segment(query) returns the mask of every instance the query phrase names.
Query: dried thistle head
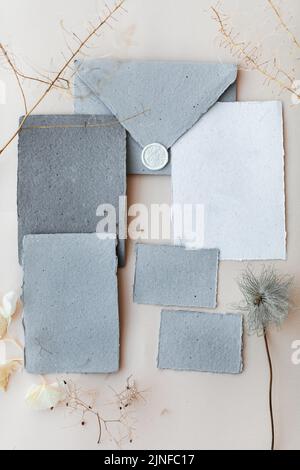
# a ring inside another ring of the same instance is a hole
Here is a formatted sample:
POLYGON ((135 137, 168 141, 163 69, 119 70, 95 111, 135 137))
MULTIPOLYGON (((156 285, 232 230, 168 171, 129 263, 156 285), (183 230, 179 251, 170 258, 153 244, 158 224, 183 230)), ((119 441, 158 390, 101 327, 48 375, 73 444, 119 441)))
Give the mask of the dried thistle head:
POLYGON ((259 335, 263 335, 269 325, 273 325, 280 326, 288 316, 289 306, 289 290, 292 282, 292 278, 288 276, 283 276, 278 273, 272 268, 264 268, 259 274, 255 274, 249 267, 242 274, 238 282, 239 287, 244 298, 243 302, 239 307, 245 314, 249 333, 256 333, 259 335))

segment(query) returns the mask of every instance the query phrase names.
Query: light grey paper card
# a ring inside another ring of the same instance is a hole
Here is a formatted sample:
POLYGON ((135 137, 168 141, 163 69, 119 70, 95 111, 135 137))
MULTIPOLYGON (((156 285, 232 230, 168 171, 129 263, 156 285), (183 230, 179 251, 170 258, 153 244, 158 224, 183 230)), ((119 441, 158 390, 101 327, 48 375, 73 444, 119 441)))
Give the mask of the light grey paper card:
MULTIPOLYGON (((92 117, 87 115, 43 116, 34 115, 29 117, 19 137, 18 188, 19 250, 21 260, 22 239, 26 234, 82 233, 95 233, 101 217, 96 214, 100 204, 111 204, 116 208, 118 217, 119 197, 126 195, 126 133, 123 127, 113 118, 105 116, 92 117)), ((122 267, 125 263, 125 244, 122 240, 119 244, 119 263, 122 267)))
POLYGON ((207 372, 225 374, 238 374, 242 372, 243 368, 242 350, 243 348, 243 319, 241 315, 200 313, 183 311, 168 311, 164 310, 161 315, 161 321, 159 347, 158 362, 158 368, 178 370, 207 372))
POLYGON ((29 235, 24 238, 24 284, 23 289, 26 369, 29 373, 38 374, 63 373, 113 373, 119 370, 119 317, 118 313, 117 262, 114 240, 99 240, 96 234, 58 234, 56 235, 29 235))
POLYGON ((144 166, 141 160, 142 149, 145 145, 158 142, 169 148, 209 110, 219 99, 223 101, 236 101, 236 88, 237 66, 229 64, 210 64, 193 62, 155 61, 125 61, 96 59, 76 63, 77 69, 75 80, 75 112, 80 113, 115 115, 129 133, 128 137, 127 160, 127 174, 146 174, 171 175, 171 164, 158 171, 151 171, 144 166), (176 89, 176 98, 173 97, 176 89))
POLYGON ((183 248, 170 245, 136 244, 136 267, 134 289, 134 301, 139 304, 148 304, 168 306, 189 307, 199 307, 216 308, 217 281, 219 254, 219 250, 215 249, 190 251, 183 248))

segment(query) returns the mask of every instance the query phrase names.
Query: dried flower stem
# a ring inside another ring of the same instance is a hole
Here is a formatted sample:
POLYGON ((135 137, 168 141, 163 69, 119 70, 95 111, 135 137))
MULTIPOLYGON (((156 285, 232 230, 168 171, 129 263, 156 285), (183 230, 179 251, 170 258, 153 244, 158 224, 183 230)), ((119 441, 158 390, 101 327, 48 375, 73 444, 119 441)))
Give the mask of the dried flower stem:
POLYGON ((294 80, 288 73, 278 68, 275 59, 274 64, 275 69, 273 72, 268 69, 267 61, 260 62, 258 58, 258 48, 248 43, 238 40, 239 35, 234 32, 226 23, 226 20, 223 14, 218 11, 216 7, 211 7, 213 14, 213 19, 219 24, 219 31, 224 40, 223 45, 230 48, 232 54, 237 56, 244 62, 247 67, 250 67, 262 74, 268 83, 274 82, 282 90, 288 92, 300 100, 300 93, 292 87, 294 80), (281 79, 279 75, 283 75, 288 81, 288 83, 281 79))
POLYGON ((281 14, 279 9, 275 4, 273 0, 267 0, 268 3, 278 19, 281 26, 287 33, 291 39, 293 43, 296 47, 300 49, 300 42, 284 20, 281 14))
POLYGON ((271 443, 271 450, 275 449, 275 431, 273 405, 273 368, 268 339, 268 327, 274 325, 278 327, 281 326, 288 316, 290 303, 289 298, 290 288, 294 279, 288 275, 283 276, 275 271, 273 267, 264 267, 259 274, 255 274, 249 266, 242 274, 238 282, 239 287, 244 298, 238 309, 246 314, 248 333, 255 333, 259 336, 263 335, 269 368, 270 377, 269 386, 269 406, 272 436, 271 443))
POLYGON ((26 97, 20 78, 19 74, 16 68, 3 45, 0 42, 0 50, 4 56, 9 66, 12 70, 15 77, 22 96, 23 101, 24 105, 25 113, 29 112, 28 111, 28 109, 26 97))
POLYGON ((120 409, 121 410, 125 409, 129 407, 135 403, 141 400, 145 401, 143 394, 146 391, 139 391, 136 384, 131 375, 130 377, 127 378, 126 385, 125 389, 119 393, 118 393, 111 387, 112 391, 114 392, 116 396, 118 401, 118 405, 120 409))
POLYGON ((108 433, 109 433, 108 426, 109 423, 120 423, 120 420, 107 420, 100 416, 99 412, 95 410, 90 406, 85 403, 80 399, 76 396, 73 396, 73 395, 68 388, 69 393, 68 398, 68 407, 71 407, 76 410, 81 409, 83 413, 82 416, 84 417, 85 415, 90 413, 96 417, 99 429, 97 444, 100 444, 102 439, 102 431, 103 425, 108 433))
POLYGON ((1 340, 1 341, 5 343, 10 343, 15 346, 23 352, 24 350, 24 348, 19 341, 13 338, 9 337, 6 337, 1 340))
MULTIPOLYGON (((27 108, 27 101, 26 96, 20 79, 30 81, 37 82, 44 85, 50 85, 51 79, 47 77, 40 74, 42 78, 28 75, 20 71, 17 67, 12 57, 12 56, 4 46, 4 45, 0 43, 0 50, 7 64, 13 73, 16 79, 21 92, 25 109, 25 113, 27 108)), ((60 78, 60 81, 65 84, 61 86, 58 82, 52 87, 66 91, 70 89, 70 81, 66 78, 60 78)))
POLYGON ((64 381, 64 385, 66 393, 66 397, 64 402, 64 406, 71 410, 75 412, 80 412, 82 421, 81 422, 82 426, 85 426, 85 418, 87 415, 91 415, 95 417, 97 422, 98 428, 98 435, 97 444, 101 444, 104 430, 110 438, 114 441, 117 446, 119 446, 119 443, 110 430, 110 425, 114 424, 118 424, 127 430, 129 436, 132 431, 126 420, 126 416, 122 413, 118 419, 107 419, 103 417, 99 410, 95 409, 94 404, 87 403, 83 398, 82 400, 80 391, 74 383, 70 382, 64 381))
MULTIPOLYGON (((15 70, 19 77, 25 80, 34 81, 44 85, 50 85, 51 82, 52 81, 45 76, 44 80, 43 78, 35 77, 27 75, 22 72, 15 66, 15 70)), ((60 85, 57 83, 53 86, 56 88, 66 91, 70 89, 70 83, 68 79, 66 78, 60 78, 59 82, 60 81, 66 85, 60 85)), ((42 73, 41 76, 43 76, 42 73)))
POLYGON ((17 129, 6 143, 0 150, 0 157, 18 135, 22 129, 28 118, 36 109, 54 87, 64 78, 63 75, 71 65, 76 58, 81 52, 83 48, 87 46, 91 39, 98 35, 99 31, 103 28, 104 25, 109 25, 109 20, 112 19, 117 11, 123 9, 123 6, 126 0, 119 0, 112 9, 108 9, 108 13, 105 18, 100 21, 89 33, 85 39, 81 41, 75 51, 71 51, 70 57, 66 59, 64 64, 60 70, 48 84, 46 89, 32 107, 27 108, 26 97, 25 99, 24 93, 18 74, 16 73, 16 69, 2 45, 1 46, 2 54, 4 50, 5 57, 17 78, 18 84, 24 100, 26 104, 26 112, 18 128, 17 129))
POLYGON ((273 370, 271 357, 270 352, 267 335, 267 333, 265 330, 264 334, 264 338, 265 344, 268 360, 270 372, 269 396, 269 405, 271 422, 272 438, 271 444, 271 448, 272 452, 274 450, 275 442, 275 428, 274 424, 273 403, 272 397, 273 385, 273 370))
POLYGON ((151 109, 146 109, 122 120, 116 120, 116 118, 113 118, 109 121, 107 123, 101 124, 100 123, 94 124, 87 123, 83 125, 81 124, 66 124, 60 125, 56 124, 52 125, 37 125, 23 126, 23 131, 27 130, 38 129, 70 129, 91 128, 93 129, 107 127, 112 127, 121 124, 123 124, 129 121, 146 114, 151 109))

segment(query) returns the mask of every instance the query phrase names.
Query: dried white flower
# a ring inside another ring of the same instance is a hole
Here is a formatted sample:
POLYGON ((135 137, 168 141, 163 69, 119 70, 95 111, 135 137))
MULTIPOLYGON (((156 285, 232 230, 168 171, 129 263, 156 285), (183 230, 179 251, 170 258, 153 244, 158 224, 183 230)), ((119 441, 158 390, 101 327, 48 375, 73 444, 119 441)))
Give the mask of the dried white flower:
POLYGON ((33 409, 37 411, 44 411, 55 408, 59 403, 63 402, 66 398, 66 393, 63 387, 59 383, 47 384, 46 383, 39 385, 32 385, 28 391, 25 398, 27 404, 33 409))
POLYGON ((259 275, 254 274, 252 270, 249 268, 243 272, 241 278, 238 282, 239 287, 244 297, 244 303, 238 307, 245 313, 249 332, 263 335, 269 325, 273 325, 280 326, 284 321, 288 315, 289 309, 289 289, 292 282, 292 278, 288 276, 283 276, 279 274, 272 268, 264 268, 259 275))
POLYGON ((12 292, 9 292, 3 297, 2 306, 0 306, 0 339, 4 338, 6 334, 13 315, 15 314, 17 308, 18 296, 14 291, 10 291, 12 292))
POLYGON ((19 360, 12 360, 4 364, 0 365, 0 391, 2 391, 6 392, 8 387, 10 377, 13 373, 19 369, 23 361, 19 360))

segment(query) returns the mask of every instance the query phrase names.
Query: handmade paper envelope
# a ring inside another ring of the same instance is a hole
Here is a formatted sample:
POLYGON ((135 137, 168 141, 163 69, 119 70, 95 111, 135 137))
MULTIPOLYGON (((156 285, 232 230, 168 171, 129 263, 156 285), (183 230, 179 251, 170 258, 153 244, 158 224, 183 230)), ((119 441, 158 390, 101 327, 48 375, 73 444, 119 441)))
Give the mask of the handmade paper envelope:
POLYGON ((143 165, 141 157, 144 148, 155 143, 161 144, 168 150, 173 146, 175 142, 199 120, 219 99, 235 101, 236 97, 235 85, 237 76, 237 66, 229 64, 209 64, 193 62, 155 61, 135 61, 99 60, 78 61, 75 83, 75 111, 79 113, 100 114, 113 114, 128 132, 127 163, 127 173, 146 174, 165 174, 170 175, 171 169, 170 163, 164 168, 158 171, 152 171, 143 165))
MULTIPOLYGON (((248 102, 243 103, 218 103, 188 132, 172 147, 172 169, 173 203, 180 206, 187 204, 202 206, 203 217, 195 229, 195 248, 209 248, 218 247, 220 251, 220 258, 224 260, 261 260, 286 259, 285 201, 284 178, 284 158, 282 106, 280 102, 248 102)), ((174 211, 174 236, 178 244, 191 247, 192 241, 187 238, 179 215, 174 211)))
POLYGON ((180 311, 170 311, 164 310, 161 315, 161 321, 159 347, 158 362, 158 368, 178 370, 207 372, 225 374, 238 374, 242 372, 243 368, 242 350, 243 348, 243 319, 241 315, 225 314, 215 314, 180 311))
POLYGON ((96 234, 57 234, 55 235, 29 235, 24 238, 24 284, 23 289, 25 344, 25 359, 27 371, 34 374, 63 373, 111 373, 119 370, 119 316, 118 312, 117 261, 115 247, 115 240, 99 240, 96 234))
MULTIPOLYGON (((126 193, 126 134, 124 128, 114 119, 104 116, 57 115, 45 116, 29 116, 19 138, 18 179, 19 252, 21 257, 23 235, 34 234, 69 233, 97 233, 102 214, 98 210, 99 206, 109 204, 115 208, 118 223, 120 197, 124 197, 126 193)), ((118 245, 119 263, 122 267, 125 263, 125 240, 120 240, 118 245)), ((115 226, 108 230, 114 234, 118 231, 115 226)))

